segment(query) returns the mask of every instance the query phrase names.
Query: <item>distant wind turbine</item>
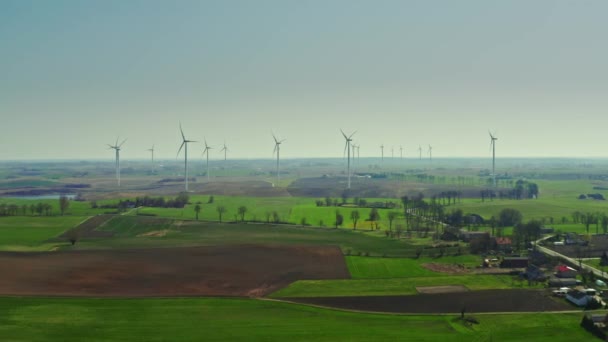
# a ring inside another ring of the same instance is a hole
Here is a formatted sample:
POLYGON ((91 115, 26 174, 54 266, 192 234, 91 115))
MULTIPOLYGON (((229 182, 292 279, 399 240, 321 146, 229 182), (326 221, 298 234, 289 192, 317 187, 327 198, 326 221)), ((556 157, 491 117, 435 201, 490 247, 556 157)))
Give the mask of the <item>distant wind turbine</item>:
POLYGON ((209 146, 206 141, 206 139, 204 139, 205 148, 202 154, 205 155, 206 153, 206 160, 207 176, 207 180, 208 182, 210 181, 210 177, 209 160, 209 151, 214 148, 210 146, 209 146))
POLYGON ((428 146, 429 160, 432 161, 432 146, 430 145, 428 146))
POLYGON ((278 140, 274 134, 272 134, 275 142, 275 146, 273 152, 273 156, 276 152, 277 160, 276 166, 277 180, 277 186, 279 186, 280 176, 280 145, 287 139, 279 140, 278 140))
MULTIPOLYGON (((347 185, 347 189, 351 189, 351 178, 350 165, 350 161, 351 147, 352 137, 356 132, 356 131, 351 134, 348 136, 341 130, 340 130, 342 134, 345 139, 345 152, 347 152, 347 180, 348 178, 347 185)), ((354 152, 353 155, 354 157, 354 152)))
POLYGON ((383 144, 380 146, 381 150, 381 159, 383 162, 384 154, 384 146, 383 144))
POLYGON ((224 143, 222 149, 221 148, 220 152, 224 152, 225 162, 227 159, 227 151, 229 150, 225 142, 224 143))
POLYGON ((491 141, 492 153, 492 170, 493 184, 495 188, 497 185, 496 181, 495 166, 495 148, 496 140, 498 140, 490 131, 489 133, 491 141))
POLYGON ((419 150, 418 148, 419 152, 419 160, 422 160, 422 149, 420 145, 419 146, 419 150))
POLYGON ((391 159, 394 159, 394 146, 391 146, 391 159))
POLYGON ((188 143, 193 143, 197 141, 187 140, 185 136, 182 127, 180 122, 180 130, 182 137, 183 141, 177 153, 178 156, 182 148, 184 148, 185 154, 184 153, 185 161, 185 190, 187 193, 188 189, 188 169, 187 158, 187 154, 188 148, 187 150, 188 143))
POLYGON ((120 154, 121 146, 125 143, 127 139, 126 139, 119 144, 118 143, 119 138, 117 138, 116 143, 113 145, 108 144, 109 148, 110 149, 114 149, 115 151, 115 155, 116 161, 115 159, 116 177, 118 186, 120 187, 121 183, 120 174, 120 154))
POLYGON ((155 146, 153 145, 150 149, 146 150, 151 152, 151 158, 152 168, 154 168, 154 150, 155 146))
POLYGON ((403 148, 404 147, 400 146, 400 159, 403 159, 403 148))

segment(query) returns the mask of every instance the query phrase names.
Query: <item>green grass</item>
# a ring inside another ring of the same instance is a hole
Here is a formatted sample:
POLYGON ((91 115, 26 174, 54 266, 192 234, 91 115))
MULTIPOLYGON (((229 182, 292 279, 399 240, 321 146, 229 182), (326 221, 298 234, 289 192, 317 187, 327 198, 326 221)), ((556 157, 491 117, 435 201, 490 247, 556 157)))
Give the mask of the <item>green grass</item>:
POLYGON ((389 258, 369 257, 349 256, 345 257, 346 262, 353 279, 381 278, 409 278, 414 277, 437 276, 441 274, 428 270, 422 266, 423 263, 436 262, 450 264, 462 264, 470 266, 480 264, 480 257, 472 255, 465 255, 461 256, 452 256, 440 258, 423 258, 419 259, 405 258, 389 258))
POLYGON ((50 249, 57 244, 50 244, 44 242, 59 235, 65 231, 76 226, 87 217, 75 216, 42 216, 40 217, 0 217, 0 250, 9 251, 44 250, 50 249))
POLYGON ((547 314, 543 313, 512 315, 477 315, 480 324, 470 328, 464 326, 453 316, 409 316, 357 313, 323 309, 285 303, 247 299, 222 299, 200 298, 178 299, 92 299, 0 298, 0 335, 4 341, 190 341, 198 340, 213 341, 237 340, 242 341, 376 341, 389 340, 434 341, 446 340, 455 341, 552 341, 593 340, 592 336, 580 327, 581 314, 547 314))
POLYGON ((524 282, 516 281, 513 277, 505 275, 441 275, 435 274, 430 276, 403 278, 373 279, 331 280, 306 280, 296 281, 287 287, 272 294, 272 298, 289 297, 321 297, 344 296, 374 296, 397 295, 408 295, 417 294, 416 286, 437 286, 462 285, 472 290, 500 289, 531 288, 524 282))
MULTIPOLYGON (((77 244, 77 248, 125 248, 159 246, 186 246, 209 245, 244 244, 295 244, 318 245, 333 245, 341 247, 346 254, 367 254, 371 256, 410 257, 415 256, 416 250, 420 248, 418 244, 404 239, 399 240, 388 238, 381 232, 366 232, 343 229, 303 227, 284 225, 255 224, 239 223, 222 224, 215 222, 201 222, 131 216, 118 216, 99 229, 116 232, 116 236, 112 238, 83 240, 77 244), (169 234, 162 237, 146 237, 141 235, 148 231, 169 230, 169 234)), ((450 247, 446 252, 452 255, 456 253, 456 247, 450 247)), ((436 252, 429 250, 423 250, 423 256, 436 252)), ((442 258, 436 258, 436 262, 441 262, 442 258)))

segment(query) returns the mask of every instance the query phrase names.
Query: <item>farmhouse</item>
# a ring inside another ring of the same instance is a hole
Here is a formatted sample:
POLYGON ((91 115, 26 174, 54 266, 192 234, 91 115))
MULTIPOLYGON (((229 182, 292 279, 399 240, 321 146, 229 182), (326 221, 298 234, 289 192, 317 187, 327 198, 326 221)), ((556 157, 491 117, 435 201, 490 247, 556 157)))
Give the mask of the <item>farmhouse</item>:
POLYGON ((496 250, 501 251, 509 251, 511 250, 512 242, 510 238, 504 237, 497 237, 495 238, 496 250))
POLYGON ((551 277, 549 280, 548 285, 551 287, 559 287, 574 286, 578 284, 577 280, 574 278, 561 278, 551 277))
POLYGON ((584 292, 577 290, 572 290, 566 294, 566 299, 571 302, 578 306, 586 306, 590 300, 590 296, 588 295, 584 292))
POLYGON ((527 257, 505 257, 500 264, 501 269, 502 268, 524 268, 528 267, 529 261, 527 257))
POLYGON ((461 230, 460 233, 460 238, 465 242, 469 242, 474 239, 486 237, 486 236, 489 237, 489 233, 485 232, 461 230))
POLYGON ((561 278, 576 278, 577 274, 576 270, 566 265, 560 265, 556 267, 556 274, 555 272, 556 277, 561 278))

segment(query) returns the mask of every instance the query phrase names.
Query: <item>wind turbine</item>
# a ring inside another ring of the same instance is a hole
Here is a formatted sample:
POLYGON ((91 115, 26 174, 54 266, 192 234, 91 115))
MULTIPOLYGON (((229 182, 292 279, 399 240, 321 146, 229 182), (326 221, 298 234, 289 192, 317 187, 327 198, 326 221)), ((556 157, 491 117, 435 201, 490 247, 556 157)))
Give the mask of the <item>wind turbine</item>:
POLYGON ((279 185, 280 177, 280 145, 287 139, 279 140, 278 140, 274 134, 272 134, 275 142, 275 146, 273 152, 273 156, 276 152, 277 160, 276 170, 277 176, 277 186, 279 185))
MULTIPOLYGON (((356 131, 351 134, 348 136, 341 130, 340 130, 342 134, 345 139, 345 152, 348 152, 347 159, 347 178, 348 180, 347 185, 347 189, 351 189, 351 182, 350 161, 350 157, 351 147, 352 137, 356 132, 356 131)), ((353 154, 354 156, 354 151, 353 154)))
POLYGON ((228 148, 225 142, 224 143, 222 149, 221 148, 220 152, 224 152, 225 162, 227 159, 227 154, 228 148))
POLYGON ((429 145, 428 146, 429 160, 432 161, 432 147, 433 146, 429 145))
POLYGON ((394 159, 394 146, 391 146, 391 159, 394 159))
POLYGON ((400 146, 400 159, 403 159, 403 148, 404 147, 400 146))
POLYGON ((354 144, 351 144, 352 148, 352 152, 353 168, 354 168, 356 153, 357 148, 358 146, 354 144))
POLYGON ((154 144, 150 149, 146 150, 151 152, 151 156, 152 168, 154 168, 154 144))
POLYGON ((187 150, 188 143, 193 143, 197 141, 187 140, 185 136, 182 127, 180 122, 180 130, 182 137, 183 141, 177 153, 178 156, 182 148, 184 148, 185 154, 184 153, 185 159, 185 190, 187 193, 188 189, 188 174, 187 153, 188 148, 187 150))
POLYGON ((114 149, 116 158, 115 164, 116 172, 116 177, 118 186, 120 187, 120 160, 119 158, 121 147, 126 141, 128 139, 126 139, 119 144, 118 143, 119 138, 117 138, 116 143, 113 145, 108 144, 109 148, 110 149, 114 149))
POLYGON ((384 154, 384 146, 383 144, 380 146, 381 150, 381 159, 383 162, 384 154))
POLYGON ((419 160, 422 160, 422 149, 420 145, 419 146, 419 150, 418 148, 419 152, 419 160))
POLYGON ((492 153, 492 170, 493 184, 495 188, 497 184, 496 184, 495 165, 495 148, 496 140, 498 140, 490 131, 489 133, 491 141, 492 153))
POLYGON ((209 151, 214 148, 210 146, 209 146, 206 141, 206 139, 204 139, 205 148, 202 154, 205 155, 206 153, 206 158, 207 176, 207 180, 208 182, 210 181, 210 177, 209 160, 209 151))

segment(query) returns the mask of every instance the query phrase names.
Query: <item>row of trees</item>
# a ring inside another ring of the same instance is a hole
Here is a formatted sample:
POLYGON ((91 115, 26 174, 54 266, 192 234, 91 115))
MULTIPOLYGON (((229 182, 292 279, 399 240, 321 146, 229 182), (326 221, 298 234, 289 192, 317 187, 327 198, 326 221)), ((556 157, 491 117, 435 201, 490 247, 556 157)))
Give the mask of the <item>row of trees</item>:
POLYGON ((40 202, 41 203, 27 205, 27 204, 20 205, 12 204, 0 204, 0 216, 24 216, 28 215, 28 214, 32 216, 36 215, 41 216, 48 216, 52 215, 53 206, 48 203, 40 202))
POLYGON ((574 223, 580 223, 585 225, 586 231, 589 235, 590 226, 595 224, 596 234, 599 234, 600 225, 601 226, 603 234, 608 234, 608 217, 605 213, 595 212, 586 212, 574 211, 571 216, 574 223))

